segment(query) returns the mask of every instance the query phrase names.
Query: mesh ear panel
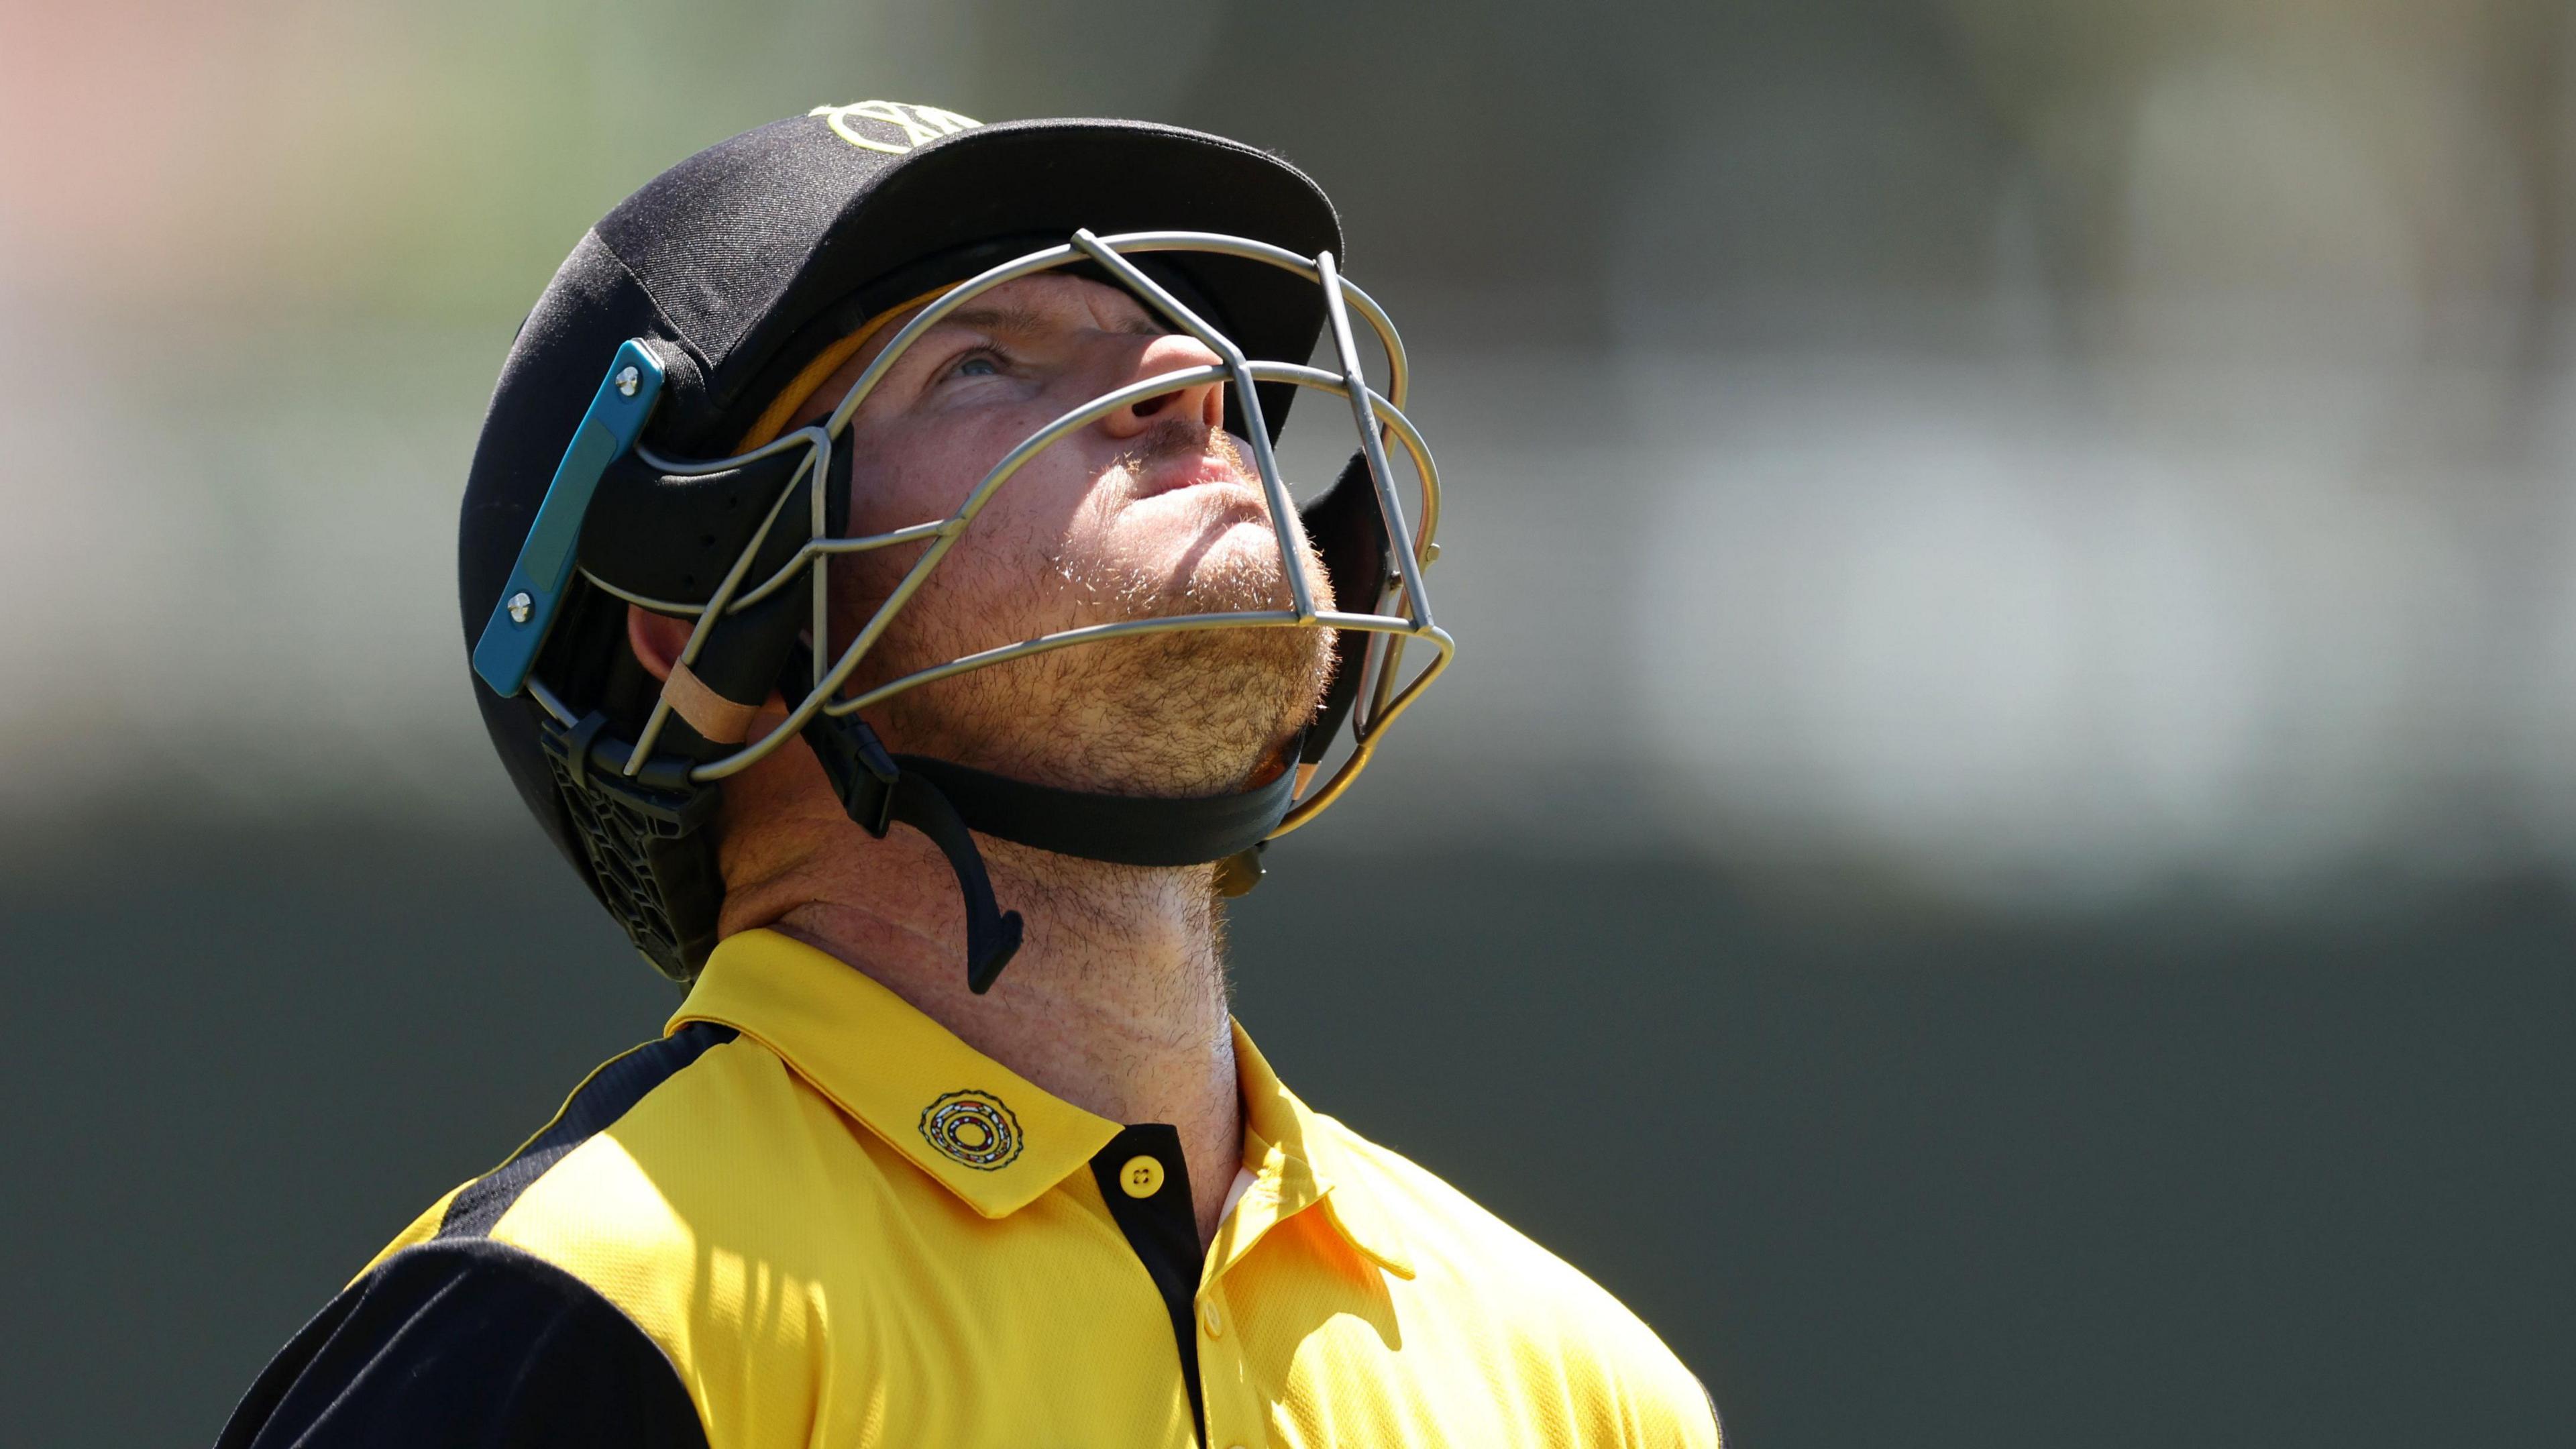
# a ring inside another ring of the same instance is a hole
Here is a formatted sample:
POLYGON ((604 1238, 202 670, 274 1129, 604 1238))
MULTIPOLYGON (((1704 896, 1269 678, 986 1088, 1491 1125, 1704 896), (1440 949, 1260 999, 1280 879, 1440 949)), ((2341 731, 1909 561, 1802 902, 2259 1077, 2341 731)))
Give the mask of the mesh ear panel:
POLYGON ((694 979, 713 947, 721 891, 712 838, 702 827, 712 820, 719 796, 715 789, 698 789, 685 796, 662 794, 585 768, 578 779, 568 759, 572 749, 588 747, 580 731, 547 730, 545 754, 575 834, 590 865, 598 897, 640 953, 670 979, 685 984, 694 979))

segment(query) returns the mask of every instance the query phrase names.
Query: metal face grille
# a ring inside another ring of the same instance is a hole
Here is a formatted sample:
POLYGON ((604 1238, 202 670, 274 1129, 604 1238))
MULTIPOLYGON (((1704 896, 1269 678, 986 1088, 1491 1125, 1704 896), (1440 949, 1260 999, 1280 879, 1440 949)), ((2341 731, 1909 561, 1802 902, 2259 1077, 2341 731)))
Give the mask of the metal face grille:
MULTIPOLYGON (((829 639, 831 556, 911 543, 928 545, 891 593, 837 656, 814 649, 808 689, 781 723, 730 753, 692 768, 692 782, 718 782, 766 756, 820 713, 844 717, 926 683, 1042 652, 1149 633, 1246 628, 1326 628, 1368 635, 1352 714, 1352 744, 1334 769, 1303 771, 1296 802, 1272 835, 1285 835, 1329 807, 1367 765, 1381 737, 1449 663, 1455 642, 1434 620, 1423 576, 1434 557, 1441 496, 1437 468, 1422 437, 1402 411, 1409 371, 1402 341, 1381 307, 1341 275, 1329 251, 1309 257, 1254 240, 1211 233, 1143 232, 1100 238, 1084 229, 1064 244, 1026 254, 949 289, 898 332, 824 419, 739 456, 713 461, 668 459, 637 444, 640 459, 674 477, 712 475, 791 449, 805 456, 705 604, 639 597, 584 571, 591 584, 650 610, 697 620, 679 661, 694 666, 717 618, 743 611, 804 580, 810 595, 812 639, 829 639), (854 694, 843 692, 861 662, 991 500, 1038 452, 1118 411, 1150 398, 1221 380, 1231 385, 1240 406, 1291 597, 1287 608, 1140 618, 1070 629, 966 655, 854 694), (986 474, 951 515, 865 537, 829 537, 824 489, 811 489, 806 541, 788 562, 763 578, 750 577, 753 562, 775 529, 795 526, 781 516, 803 477, 827 477, 832 449, 845 439, 851 420, 897 360, 923 335, 972 299, 1008 281, 1087 261, 1105 270, 1177 330, 1192 335, 1222 359, 1218 364, 1165 374, 1101 395, 1030 434, 986 474), (1278 465, 1255 383, 1284 383, 1346 398, 1389 547, 1392 571, 1372 597, 1318 610, 1298 559, 1296 510, 1278 465), (1155 252, 1208 252, 1273 265, 1315 282, 1322 293, 1338 371, 1279 360, 1254 360, 1128 258, 1155 252), (1363 318, 1384 350, 1389 373, 1382 392, 1367 380, 1351 317, 1363 318), (1419 486, 1409 515, 1390 461, 1389 439, 1400 446, 1419 486), (1436 651, 1407 675, 1403 653, 1414 640, 1436 651)), ((665 688, 627 759, 630 776, 649 759, 674 707, 665 688)), ((532 691, 549 710, 565 715, 553 694, 540 686, 532 691)))

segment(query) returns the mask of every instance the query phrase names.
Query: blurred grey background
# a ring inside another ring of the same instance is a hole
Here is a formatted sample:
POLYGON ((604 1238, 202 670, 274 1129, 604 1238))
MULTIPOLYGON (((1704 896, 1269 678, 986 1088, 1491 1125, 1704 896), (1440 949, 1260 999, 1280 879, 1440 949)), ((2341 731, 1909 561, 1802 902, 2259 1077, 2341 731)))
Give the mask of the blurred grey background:
POLYGON ((423 1203, 507 1152, 596 1059, 654 1030, 672 1002, 521 818, 473 718, 452 588, 453 510, 486 394, 519 316, 589 222, 664 165, 729 133, 819 104, 891 96, 984 117, 1119 113, 1206 127, 1283 151, 1333 191, 1351 232, 1349 268, 1405 325, 1450 496, 1434 598, 1463 651, 1350 801, 1280 852, 1235 924, 1243 1017, 1307 1098, 1447 1174, 1629 1299, 1712 1386, 1738 1445, 2521 1444, 2562 1436, 2576 1284, 2576 1066, 2576 105, 2576 7, 2536 0, 1924 0, 1047 5, 1021 0, 569 4, 0 0, 0 617, 0 988, 12 1014, 0 1128, 1 1388, 15 1443, 203 1442, 269 1353, 423 1203))

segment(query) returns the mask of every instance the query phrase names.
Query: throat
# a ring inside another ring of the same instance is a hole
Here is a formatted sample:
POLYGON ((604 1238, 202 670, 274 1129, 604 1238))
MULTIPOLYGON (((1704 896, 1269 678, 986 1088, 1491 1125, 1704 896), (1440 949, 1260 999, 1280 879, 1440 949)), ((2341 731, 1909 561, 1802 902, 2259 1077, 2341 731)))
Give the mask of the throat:
POLYGON ((1211 1237, 1242 1156, 1242 1113, 1223 959, 1223 917, 1211 867, 1147 868, 1080 860, 979 837, 999 903, 1022 914, 1027 934, 1007 972, 981 997, 968 990, 962 968, 962 916, 945 859, 910 831, 873 841, 852 841, 837 866, 796 872, 796 900, 762 922, 854 965, 984 1055, 1069 1104, 1121 1126, 1166 1124, 1179 1135, 1203 1243, 1211 1237))

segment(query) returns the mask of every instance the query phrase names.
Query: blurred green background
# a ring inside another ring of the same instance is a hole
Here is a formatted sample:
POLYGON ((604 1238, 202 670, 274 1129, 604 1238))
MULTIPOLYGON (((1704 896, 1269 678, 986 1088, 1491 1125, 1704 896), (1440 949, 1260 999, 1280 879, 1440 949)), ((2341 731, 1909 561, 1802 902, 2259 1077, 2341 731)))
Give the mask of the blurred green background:
POLYGON ((1306 1098, 1446 1174, 1631 1301, 1711 1385, 1739 1445, 2504 1444, 2559 1438, 2572 1331, 2576 798, 2576 10, 2533 0, 1881 0, 1820 4, 950 4, 0 3, 0 615, 0 982, 13 1009, 0 1140, 11 1443, 203 1442, 267 1355, 418 1207, 514 1146, 593 1061, 654 1030, 671 1001, 519 816, 470 708, 452 589, 453 511, 484 400, 518 318, 589 222, 664 165, 727 134, 822 103, 891 96, 979 115, 1125 114, 1201 126, 1277 149, 1319 177, 1345 212, 1351 270, 1404 324, 1451 496, 1435 593, 1463 653, 1349 803, 1280 852, 1233 927, 1243 1017, 1306 1098))

